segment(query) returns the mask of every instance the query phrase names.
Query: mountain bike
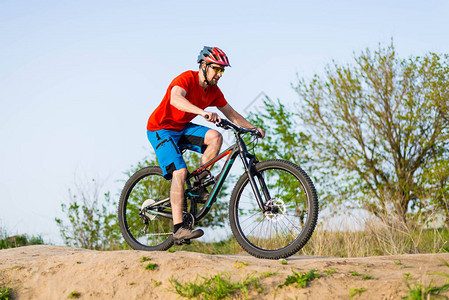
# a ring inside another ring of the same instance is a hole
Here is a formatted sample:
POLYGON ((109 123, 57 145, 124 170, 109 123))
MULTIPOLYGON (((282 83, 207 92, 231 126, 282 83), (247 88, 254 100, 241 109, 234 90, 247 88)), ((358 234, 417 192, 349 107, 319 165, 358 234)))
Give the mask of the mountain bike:
MULTIPOLYGON (((229 222, 233 235, 244 250, 255 257, 269 259, 276 259, 288 257, 299 251, 309 240, 315 228, 318 216, 318 198, 314 185, 308 175, 297 165, 289 161, 278 159, 259 161, 255 155, 249 152, 243 136, 247 133, 254 143, 260 135, 258 130, 242 128, 225 119, 216 125, 226 130, 232 130, 235 137, 235 143, 217 156, 187 175, 184 196, 184 208, 183 217, 184 223, 192 227, 207 215, 215 201, 235 161, 239 156, 244 168, 244 172, 237 182, 231 194, 229 209, 229 222), (210 166, 223 159, 224 163, 217 176, 209 176, 199 186, 195 179, 210 166), (199 191, 206 187, 210 188, 209 196, 205 203, 199 203, 199 191)), ((169 249, 174 243, 172 232, 172 219, 170 203, 170 181, 163 178, 161 168, 157 166, 151 166, 141 169, 131 176, 125 185, 120 197, 118 216, 121 232, 128 245, 135 250, 162 251, 169 249)), ((184 243, 190 243, 187 239, 184 243)))

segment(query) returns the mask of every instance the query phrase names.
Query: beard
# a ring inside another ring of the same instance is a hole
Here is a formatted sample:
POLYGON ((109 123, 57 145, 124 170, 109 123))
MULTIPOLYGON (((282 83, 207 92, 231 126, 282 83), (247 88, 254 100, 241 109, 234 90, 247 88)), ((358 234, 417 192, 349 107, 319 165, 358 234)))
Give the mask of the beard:
POLYGON ((217 79, 213 77, 211 80, 207 80, 209 81, 209 85, 212 86, 218 85, 217 84, 219 80, 220 79, 217 79))

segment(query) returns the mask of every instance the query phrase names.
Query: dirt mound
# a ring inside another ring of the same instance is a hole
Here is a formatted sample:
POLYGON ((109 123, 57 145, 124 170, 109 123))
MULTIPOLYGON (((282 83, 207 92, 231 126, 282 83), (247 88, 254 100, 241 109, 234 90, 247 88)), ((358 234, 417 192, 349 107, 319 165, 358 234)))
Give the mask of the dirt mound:
MULTIPOLYGON (((182 283, 192 282, 197 278, 214 276, 220 273, 230 274, 230 281, 242 281, 249 276, 257 277, 264 290, 249 289, 248 299, 348 299, 351 288, 362 291, 353 299, 399 299, 407 294, 408 289, 403 278, 407 276, 412 286, 418 282, 428 285, 432 279, 434 286, 442 285, 446 279, 442 276, 428 274, 434 272, 449 273, 449 268, 443 264, 442 259, 449 261, 449 254, 429 254, 358 258, 325 258, 302 256, 292 256, 285 265, 279 261, 263 260, 244 255, 231 256, 202 254, 187 252, 164 252, 118 251, 108 252, 53 246, 42 245, 0 250, 0 286, 12 286, 18 299, 66 299, 72 291, 80 292, 80 299, 180 299, 169 279, 175 279, 182 283), (312 281, 304 288, 299 288, 294 285, 278 288, 293 271, 303 273, 314 269, 323 276, 312 281), (157 265, 154 270, 144 269, 150 263, 157 265), (144 256, 152 260, 142 262, 144 256)), ((238 292, 235 297, 243 297, 238 292)))

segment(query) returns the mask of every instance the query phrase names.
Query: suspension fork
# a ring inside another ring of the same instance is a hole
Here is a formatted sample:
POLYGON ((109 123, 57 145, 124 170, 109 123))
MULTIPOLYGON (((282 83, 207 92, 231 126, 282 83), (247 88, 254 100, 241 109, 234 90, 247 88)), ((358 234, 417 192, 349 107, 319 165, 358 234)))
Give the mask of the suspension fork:
POLYGON ((256 163, 258 163, 259 162, 256 157, 257 156, 253 155, 248 154, 248 155, 250 159, 249 163, 250 171, 252 174, 257 176, 259 183, 259 184, 264 195, 266 201, 268 201, 272 199, 268 189, 264 178, 261 173, 257 172, 256 167, 256 163))
POLYGON ((257 201, 259 208, 264 212, 270 209, 264 204, 271 199, 269 192, 262 174, 257 172, 255 166, 258 161, 255 155, 250 154, 245 151, 240 152, 240 156, 250 183, 252 189, 257 201), (265 203, 262 197, 255 179, 254 177, 257 177, 259 185, 263 193, 265 199, 266 199, 265 203), (247 158, 250 158, 248 163, 247 158))

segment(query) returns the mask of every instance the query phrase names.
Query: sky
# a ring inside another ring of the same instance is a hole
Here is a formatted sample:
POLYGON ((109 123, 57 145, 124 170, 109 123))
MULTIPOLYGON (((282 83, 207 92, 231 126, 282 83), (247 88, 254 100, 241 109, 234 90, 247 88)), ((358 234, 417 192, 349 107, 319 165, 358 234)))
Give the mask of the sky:
POLYGON ((153 152, 146 138, 146 121, 161 100, 171 80, 185 70, 197 70, 196 58, 203 46, 217 46, 226 52, 232 66, 224 73, 219 85, 229 103, 243 115, 260 101, 260 93, 289 104, 298 98, 292 87, 299 78, 310 78, 334 61, 341 64, 352 63, 354 56, 367 48, 374 49, 380 44, 389 45, 392 39, 400 57, 420 56, 430 52, 447 53, 449 46, 449 1, 334 1, 170 1, 22 1, 0 0, 0 227, 12 233, 39 234, 47 241, 62 244, 54 218, 63 216, 60 205, 69 199, 68 191, 79 180, 94 179, 113 195, 119 193, 129 167, 153 152))

